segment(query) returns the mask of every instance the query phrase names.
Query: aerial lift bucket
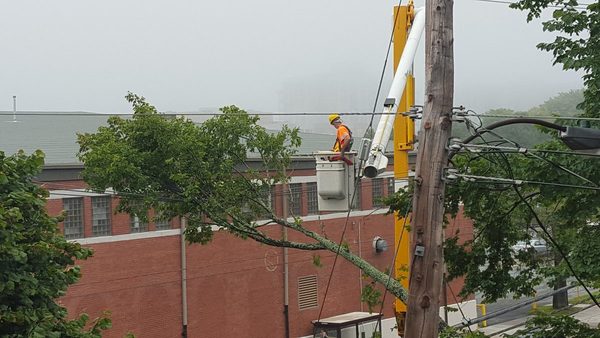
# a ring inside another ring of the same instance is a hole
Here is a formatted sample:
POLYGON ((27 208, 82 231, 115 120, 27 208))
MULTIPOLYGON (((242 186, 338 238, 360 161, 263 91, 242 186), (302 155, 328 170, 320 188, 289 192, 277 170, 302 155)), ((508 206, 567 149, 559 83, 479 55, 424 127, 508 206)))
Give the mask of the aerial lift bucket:
POLYGON ((356 164, 355 162, 356 152, 348 152, 343 155, 355 164, 349 165, 342 160, 330 161, 341 153, 329 151, 320 151, 314 154, 316 161, 316 171, 318 199, 318 206, 320 211, 348 211, 352 206, 352 200, 357 201, 357 197, 353 196, 355 188, 356 170, 356 164))

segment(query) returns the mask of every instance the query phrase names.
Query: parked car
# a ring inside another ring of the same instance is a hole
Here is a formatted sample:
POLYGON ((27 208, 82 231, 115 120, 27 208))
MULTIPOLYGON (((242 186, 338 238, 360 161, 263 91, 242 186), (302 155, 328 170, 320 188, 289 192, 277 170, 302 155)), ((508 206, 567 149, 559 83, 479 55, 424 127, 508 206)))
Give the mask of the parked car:
POLYGON ((528 250, 529 248, 533 248, 536 252, 536 254, 543 255, 547 253, 548 251, 547 243, 542 239, 532 239, 528 241, 520 241, 511 247, 515 251, 528 250))

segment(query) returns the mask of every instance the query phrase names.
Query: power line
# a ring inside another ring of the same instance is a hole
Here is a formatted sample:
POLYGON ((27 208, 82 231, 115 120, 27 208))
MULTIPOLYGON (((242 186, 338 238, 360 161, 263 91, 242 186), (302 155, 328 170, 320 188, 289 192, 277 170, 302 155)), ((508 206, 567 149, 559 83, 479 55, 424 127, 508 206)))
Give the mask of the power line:
MULTIPOLYGON (((463 322, 468 321, 462 309, 454 292, 452 288, 446 280, 444 278, 444 283, 447 289, 449 289, 457 307, 463 319, 463 322)), ((472 333, 472 331, 469 324, 468 324, 467 329, 470 330, 468 331, 472 333)))
MULTIPOLYGON (((403 225, 400 234, 398 242, 394 244, 396 244, 396 249, 394 254, 392 258, 392 261, 389 268, 388 280, 385 286, 379 313, 381 315, 383 315, 383 309, 385 302, 386 296, 388 292, 389 281, 392 279, 392 274, 395 270, 395 261, 398 255, 401 245, 405 231, 407 223, 408 215, 412 206, 408 205, 405 212, 403 216, 403 225)), ((379 324, 378 320, 374 331, 376 332, 379 324)))
MULTIPOLYGON (((553 120, 596 121, 600 121, 600 118, 577 116, 559 116, 537 115, 520 115, 473 113, 465 116, 475 116, 483 118, 532 118, 553 120)), ((27 112, 18 112, 18 115, 25 116, 63 116, 86 117, 104 117, 106 118, 114 116, 125 117, 133 116, 133 113, 107 113, 85 112, 55 112, 29 111, 27 112)), ((327 116, 333 112, 254 112, 256 113, 246 112, 249 116, 327 116)), ((172 113, 158 113, 162 116, 168 116, 172 115, 179 116, 221 116, 225 114, 218 112, 174 112, 172 113)), ((389 115, 389 113, 379 112, 335 112, 342 116, 360 116, 383 115, 389 115)), ((12 116, 12 112, 0 112, 0 116, 12 116)), ((395 114, 402 114, 402 112, 398 112, 395 114)))
MULTIPOLYGON (((455 174, 456 176, 474 179, 491 179, 492 181, 497 180, 507 183, 511 183, 513 189, 518 196, 521 202, 525 204, 547 237, 552 243, 563 259, 566 263, 570 271, 577 280, 584 288, 590 297, 600 309, 600 305, 596 300, 585 284, 577 274, 573 268, 570 262, 556 241, 549 232, 531 205, 523 195, 522 195, 517 186, 525 182, 544 185, 554 185, 564 187, 591 189, 596 190, 600 190, 597 184, 549 160, 548 161, 552 164, 579 178, 582 178, 595 185, 594 187, 569 185, 565 184, 529 181, 524 181, 512 179, 496 178, 488 178, 480 176, 455 174)), ((512 177, 512 173, 511 164, 505 154, 501 153, 500 155, 504 160, 510 175, 512 177)), ((517 143, 496 134, 496 136, 501 138, 505 141, 512 143, 517 147, 520 147, 517 143)), ((482 139, 485 144, 487 142, 480 133, 476 131, 476 135, 482 139)), ((536 158, 540 158, 537 154, 536 158)))
POLYGON ((600 121, 600 118, 589 117, 575 116, 559 116, 537 115, 514 115, 492 114, 482 114, 476 113, 474 114, 470 114, 465 116, 476 116, 486 118, 490 117, 491 118, 535 118, 539 119, 558 120, 567 120, 596 121, 600 121))
POLYGON ((555 248, 559 253, 567 265, 570 271, 577 280, 582 286, 588 294, 598 308, 600 308, 600 305, 594 296, 591 292, 587 287, 583 281, 575 271, 570 262, 567 256, 557 242, 550 233, 537 214, 531 205, 528 201, 524 199, 522 195, 516 186, 512 186, 519 197, 527 207, 533 216, 540 227, 546 235, 551 242, 555 248))
POLYGON ((597 187, 598 187, 598 184, 575 172, 565 167, 560 164, 545 157, 539 156, 535 154, 529 154, 530 156, 534 156, 535 158, 544 160, 545 161, 554 167, 571 175, 587 182, 597 187))
MULTIPOLYGON (((515 191, 522 203, 524 203, 536 220, 538 224, 542 229, 566 263, 569 269, 573 275, 580 283, 588 293, 598 307, 600 306, 594 297, 572 267, 570 262, 556 241, 549 232, 531 205, 518 189, 517 186, 525 182, 544 185, 554 185, 564 187, 575 187, 596 190, 600 190, 597 184, 557 164, 550 160, 546 160, 563 170, 567 171, 570 174, 594 184, 594 187, 582 186, 577 186, 565 184, 531 181, 514 180, 512 171, 511 164, 504 153, 500 153, 500 155, 504 160, 510 175, 513 179, 495 178, 487 178, 487 179, 503 181, 506 183, 511 183, 513 190, 515 191)), ((455 174, 459 177, 461 176, 465 177, 472 176, 471 179, 486 179, 485 177, 473 175, 467 175, 455 174)), ((496 136, 501 138, 505 141, 514 144, 517 148, 519 145, 515 142, 507 139, 499 135, 494 133, 496 136)), ((476 131, 476 135, 481 138, 486 145, 487 142, 480 132, 476 131)), ((535 155, 537 158, 541 158, 539 156, 535 155)))
MULTIPOLYGON (((347 216, 346 217, 346 222, 344 228, 344 230, 342 234, 342 239, 344 238, 344 234, 346 230, 347 226, 347 223, 349 218, 349 214, 351 210, 349 210, 349 212, 347 216)), ((336 260, 339 253, 339 249, 338 252, 336 254, 336 260)), ((358 185, 359 181, 357 179, 356 185, 358 185)), ((354 192, 353 197, 356 195, 356 190, 355 193, 354 192)), ((339 245, 338 248, 341 248, 341 245, 339 245)), ((335 259, 334 261, 334 268, 335 266, 335 259)))
POLYGON ((394 19, 387 48, 386 57, 385 57, 378 86, 372 110, 371 118, 369 123, 369 127, 372 127, 373 122, 373 118, 374 118, 381 89, 390 53, 392 42, 393 44, 394 31, 396 26, 402 0, 398 1, 397 9, 394 14, 394 19))
POLYGON ((520 303, 506 307, 483 316, 473 319, 469 319, 453 326, 459 328, 472 325, 477 324, 488 319, 490 319, 518 309, 536 302, 543 299, 548 298, 559 292, 567 291, 576 286, 571 285, 570 286, 566 286, 559 289, 551 291, 524 301, 520 303))
MULTIPOLYGON (((598 184, 567 168, 556 162, 545 157, 539 156, 534 153, 529 153, 527 148, 513 148, 509 147, 489 146, 476 145, 466 144, 460 143, 461 146, 465 147, 469 147, 489 149, 506 149, 511 150, 516 153, 522 154, 525 156, 530 156, 544 161, 548 163, 554 167, 559 169, 569 174, 587 182, 595 186, 598 186, 598 184)), ((595 156, 600 156, 599 154, 595 156)))
MULTIPOLYGON (((516 4, 517 2, 506 1, 500 0, 474 0, 474 1, 490 3, 507 4, 511 5, 512 4, 516 4)), ((576 6, 572 6, 573 8, 582 10, 587 9, 587 8, 583 6, 588 6, 591 4, 587 4, 581 3, 583 4, 579 4, 576 6)), ((555 8, 565 8, 565 6, 549 5, 546 7, 555 8)))
MULTIPOLYGON (((336 253, 330 275, 327 284, 322 304, 321 305, 318 316, 317 321, 320 321, 323 310, 325 305, 328 292, 339 254, 341 250, 350 217, 350 214, 352 210, 351 206, 353 205, 357 190, 358 187, 362 178, 360 176, 355 178, 354 190, 351 196, 348 211, 346 215, 343 230, 340 239, 339 243, 337 243, 338 249, 337 247, 336 253)), ((362 158, 358 167, 362 167, 362 158)), ((348 168, 345 170, 349 170, 348 168)))
MULTIPOLYGON (((531 156, 535 158, 540 159, 548 163, 554 167, 567 173, 573 176, 590 183, 596 187, 598 187, 598 184, 577 173, 546 157, 539 156, 534 153, 528 153, 526 148, 520 147, 517 143, 502 136, 493 131, 487 131, 509 143, 512 143, 516 147, 518 153, 522 153, 526 156, 531 156)), ((510 171, 512 172, 510 164, 508 160, 504 154, 500 154, 505 161, 510 171)), ((489 147, 489 143, 481 135, 478 131, 477 133, 481 138, 489 147)), ((469 143, 462 142, 463 147, 469 143)))
MULTIPOLYGON (((181 272, 180 268, 175 270, 157 271, 143 274, 139 274, 117 278, 96 281, 83 284, 75 284, 70 287, 87 287, 94 284, 109 283, 135 278, 177 273, 181 272)), ((264 260, 266 257, 254 257, 256 258, 240 259, 213 264, 203 265, 197 268, 205 270, 203 269, 217 268, 221 266, 244 263, 245 264, 255 261, 264 260)), ((202 275, 197 277, 207 277, 224 274, 235 273, 242 271, 246 271, 246 269, 236 270, 219 273, 202 275)), ((373 240, 369 239, 368 240, 350 243, 349 246, 351 248, 366 244, 370 244, 373 240)), ((292 256, 308 255, 313 252, 297 249, 297 251, 287 255, 292 256)), ((292 264, 298 264, 308 262, 314 260, 311 256, 310 258, 293 260, 288 263, 292 264)), ((333 252, 329 255, 319 255, 321 258, 326 259, 334 257, 333 252)), ((279 262, 272 265, 280 267, 283 263, 279 262)), ((265 266, 257 266, 250 269, 261 269, 265 266)), ((281 255, 277 255, 278 259, 281 255)))
POLYGON ((481 183, 504 184, 516 185, 518 186, 523 184, 542 185, 560 187, 566 188, 583 189, 600 191, 600 187, 596 186, 586 186, 567 184, 550 182, 534 181, 523 180, 517 179, 513 179, 494 177, 481 176, 475 175, 452 173, 451 175, 458 177, 464 178, 475 183, 481 183))
MULTIPOLYGON (((520 147, 508 147, 468 143, 469 144, 461 143, 456 143, 465 148, 474 148, 485 149, 498 150, 502 152, 509 153, 532 153, 555 154, 570 155, 574 156, 593 157, 600 157, 600 154, 587 153, 583 153, 575 151, 563 151, 540 149, 520 147)), ((487 154, 494 153, 493 151, 487 151, 481 154, 487 154)))
MULTIPOLYGON (((17 115, 24 116, 71 116, 94 117, 106 117, 106 118, 114 116, 133 116, 133 113, 100 113, 72 112, 74 113, 66 112, 18 112, 17 115)), ((283 112, 279 113, 271 112, 247 112, 247 115, 252 116, 327 116, 333 112, 289 112, 287 113, 283 112)), ((212 113, 200 112, 196 113, 192 112, 188 113, 182 112, 174 112, 172 113, 158 113, 158 115, 163 116, 221 116, 226 114, 216 112, 212 113)), ((377 112, 335 112, 343 116, 359 116, 382 115, 389 115, 389 113, 377 112)), ((12 116, 12 113, 4 112, 0 112, 0 116, 12 116)))
MULTIPOLYGON (((106 290, 79 295, 72 295, 66 297, 73 298, 77 298, 113 292, 123 291, 126 290, 143 288, 147 287, 160 285, 173 283, 177 283, 180 281, 180 277, 177 280, 154 283, 150 283, 142 285, 138 285, 130 287, 120 288, 115 289, 111 290, 106 290)), ((261 266, 259 267, 254 267, 229 271, 215 273, 202 275, 197 274, 187 278, 187 280, 195 280, 210 277, 226 275, 231 274, 237 274, 243 272, 261 269, 265 268, 261 266)), ((295 261, 289 263, 302 263, 312 261, 312 257, 308 259, 295 261)), ((122 279, 117 279, 113 280, 101 281, 102 282, 107 282, 116 281, 122 279)), ((328 258, 333 257, 333 255, 325 257, 328 258)), ((279 266, 283 263, 278 263, 277 266, 279 266)), ((76 286, 78 284, 75 284, 70 287, 76 286)), ((82 287, 87 285, 81 285, 82 287)), ((137 276, 132 276, 133 278, 137 276)))

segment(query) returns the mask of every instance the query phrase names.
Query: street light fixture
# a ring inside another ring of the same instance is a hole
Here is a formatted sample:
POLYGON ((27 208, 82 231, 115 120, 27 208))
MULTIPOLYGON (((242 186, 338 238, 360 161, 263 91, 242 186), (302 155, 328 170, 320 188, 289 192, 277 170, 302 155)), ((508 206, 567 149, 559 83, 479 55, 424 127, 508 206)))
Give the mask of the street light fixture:
POLYGON ((559 136, 561 139, 570 149, 585 153, 600 155, 600 130, 588 128, 570 127, 566 127, 566 130, 560 132, 559 136))
MULTIPOLYGON (((470 136, 461 142, 467 144, 483 134, 497 128, 508 125, 515 124, 532 124, 539 125, 559 131, 559 138, 571 149, 580 152, 590 154, 600 154, 600 130, 596 129, 575 127, 567 126, 563 126, 543 120, 528 118, 514 118, 496 122, 482 128, 475 134, 470 136)), ((452 157, 453 153, 449 156, 452 157)))

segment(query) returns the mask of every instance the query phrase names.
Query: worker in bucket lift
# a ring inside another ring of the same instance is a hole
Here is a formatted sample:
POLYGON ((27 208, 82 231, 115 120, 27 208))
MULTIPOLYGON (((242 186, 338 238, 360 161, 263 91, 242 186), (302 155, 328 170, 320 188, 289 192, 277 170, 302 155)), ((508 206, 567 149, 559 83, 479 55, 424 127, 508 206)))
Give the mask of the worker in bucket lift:
POLYGON ((342 123, 340 114, 335 113, 328 116, 330 124, 334 126, 337 131, 336 140, 333 147, 332 152, 340 152, 340 155, 333 156, 329 158, 332 161, 336 161, 341 160, 345 162, 349 166, 354 163, 349 159, 344 156, 345 152, 350 150, 353 142, 352 133, 348 127, 342 123))

